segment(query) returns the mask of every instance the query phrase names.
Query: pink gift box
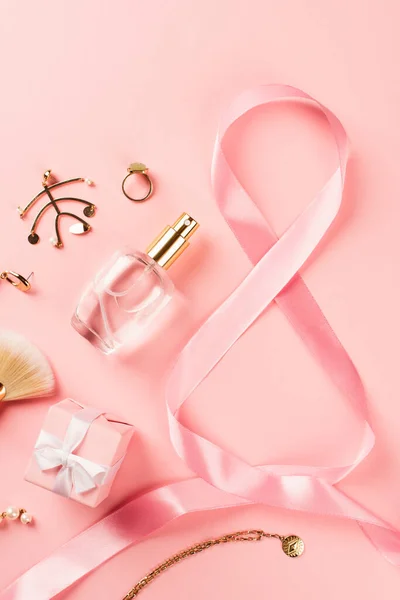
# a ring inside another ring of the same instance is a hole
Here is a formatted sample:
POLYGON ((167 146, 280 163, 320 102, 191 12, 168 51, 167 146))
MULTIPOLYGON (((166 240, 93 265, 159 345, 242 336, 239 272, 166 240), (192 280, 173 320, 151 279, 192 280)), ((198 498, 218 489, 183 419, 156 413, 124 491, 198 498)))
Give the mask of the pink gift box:
POLYGON ((108 414, 101 414, 95 409, 83 406, 71 399, 66 399, 50 407, 36 444, 32 458, 25 476, 25 480, 89 506, 96 507, 108 496, 117 472, 125 455, 134 430, 133 426, 108 414), (68 445, 72 439, 78 440, 84 438, 76 447, 71 449, 68 445))

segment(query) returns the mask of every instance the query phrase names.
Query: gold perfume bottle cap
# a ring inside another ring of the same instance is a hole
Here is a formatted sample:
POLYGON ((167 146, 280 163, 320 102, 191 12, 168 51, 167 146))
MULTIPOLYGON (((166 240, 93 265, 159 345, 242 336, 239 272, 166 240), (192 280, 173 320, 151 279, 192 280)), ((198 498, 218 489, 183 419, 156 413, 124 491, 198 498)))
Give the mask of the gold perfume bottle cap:
POLYGON ((167 226, 146 250, 147 254, 163 268, 168 269, 189 245, 188 240, 197 229, 199 225, 189 214, 183 213, 172 226, 167 226))

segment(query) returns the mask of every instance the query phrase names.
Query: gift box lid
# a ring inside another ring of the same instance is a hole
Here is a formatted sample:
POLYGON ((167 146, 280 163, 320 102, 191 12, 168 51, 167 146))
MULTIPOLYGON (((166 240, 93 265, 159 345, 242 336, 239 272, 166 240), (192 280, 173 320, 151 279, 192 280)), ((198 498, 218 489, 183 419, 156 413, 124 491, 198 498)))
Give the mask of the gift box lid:
MULTIPOLYGON (((131 438, 134 432, 134 426, 110 414, 106 413, 97 418, 90 426, 82 443, 74 452, 74 454, 88 459, 99 464, 111 466, 123 457, 126 452, 131 438)), ((67 430, 73 416, 79 412, 84 406, 72 399, 66 399, 50 407, 43 424, 42 429, 56 436, 60 439, 64 439, 67 430)))

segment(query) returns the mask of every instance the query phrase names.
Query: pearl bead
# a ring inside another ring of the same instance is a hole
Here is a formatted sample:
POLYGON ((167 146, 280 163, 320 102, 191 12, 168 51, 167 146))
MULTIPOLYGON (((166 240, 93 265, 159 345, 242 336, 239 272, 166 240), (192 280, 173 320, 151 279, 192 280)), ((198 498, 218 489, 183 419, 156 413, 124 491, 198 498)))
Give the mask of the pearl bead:
POLYGON ((20 520, 22 524, 27 525, 25 524, 30 524, 33 520, 33 516, 28 513, 24 512, 20 517, 20 520))
POLYGON ((86 177, 85 181, 88 186, 90 186, 94 183, 93 182, 91 179, 87 178, 86 177))
POLYGON ((11 506, 7 508, 5 512, 8 519, 13 520, 18 519, 18 518, 20 515, 20 511, 17 507, 11 506))
POLYGON ((48 239, 52 245, 57 248, 61 248, 63 244, 56 239, 58 238, 52 237, 48 239))

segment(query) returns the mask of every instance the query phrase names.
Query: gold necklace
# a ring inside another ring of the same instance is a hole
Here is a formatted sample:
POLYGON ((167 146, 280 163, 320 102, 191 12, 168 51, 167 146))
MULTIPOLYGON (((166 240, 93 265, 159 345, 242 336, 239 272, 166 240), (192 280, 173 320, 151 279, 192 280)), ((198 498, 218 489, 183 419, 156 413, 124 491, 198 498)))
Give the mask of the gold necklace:
POLYGON ((132 600, 149 584, 158 576, 174 565, 180 562, 186 558, 197 554, 217 545, 233 542, 249 542, 260 541, 264 538, 275 538, 281 541, 283 552, 290 557, 297 557, 304 553, 304 543, 302 539, 296 535, 282 536, 278 534, 267 533, 261 530, 247 530, 225 535, 218 538, 208 540, 192 546, 174 555, 150 572, 144 577, 124 596, 123 600, 132 600))

